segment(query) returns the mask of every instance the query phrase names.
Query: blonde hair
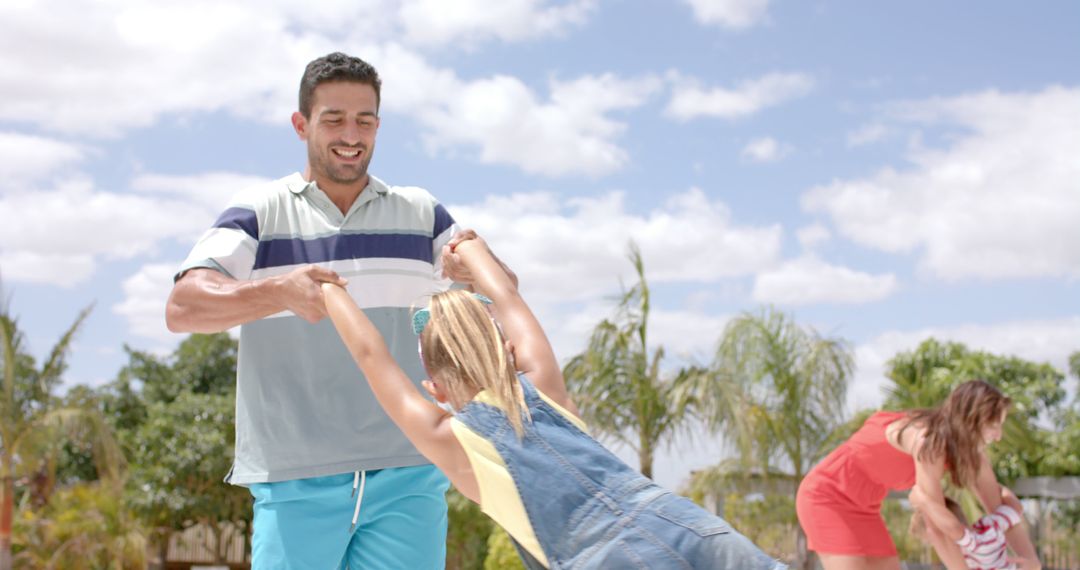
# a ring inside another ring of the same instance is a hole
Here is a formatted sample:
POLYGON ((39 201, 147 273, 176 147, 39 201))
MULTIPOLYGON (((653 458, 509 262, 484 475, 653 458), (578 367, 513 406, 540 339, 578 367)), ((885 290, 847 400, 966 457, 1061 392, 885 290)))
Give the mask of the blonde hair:
POLYGON ((499 328, 483 304, 470 293, 460 290, 450 290, 433 296, 429 305, 430 319, 419 337, 424 364, 429 376, 439 376, 455 408, 462 406, 478 391, 485 390, 491 394, 497 405, 506 413, 518 437, 524 434, 523 417, 528 417, 528 410, 524 407, 522 391, 512 360, 506 350, 499 328))

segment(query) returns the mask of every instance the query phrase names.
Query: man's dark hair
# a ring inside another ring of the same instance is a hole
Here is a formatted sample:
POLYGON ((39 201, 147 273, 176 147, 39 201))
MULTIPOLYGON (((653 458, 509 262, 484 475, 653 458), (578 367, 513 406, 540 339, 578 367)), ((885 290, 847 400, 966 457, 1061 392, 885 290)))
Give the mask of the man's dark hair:
POLYGON ((340 81, 356 82, 371 85, 376 95, 377 112, 381 99, 381 81, 375 68, 361 59, 339 52, 335 52, 316 59, 308 64, 302 77, 299 92, 299 109, 305 118, 310 118, 313 102, 313 92, 320 83, 340 81))

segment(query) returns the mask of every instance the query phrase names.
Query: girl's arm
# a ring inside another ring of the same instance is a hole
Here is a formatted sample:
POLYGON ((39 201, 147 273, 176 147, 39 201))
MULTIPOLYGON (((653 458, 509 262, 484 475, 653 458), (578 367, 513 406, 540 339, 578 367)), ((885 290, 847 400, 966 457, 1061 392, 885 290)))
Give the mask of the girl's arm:
POLYGON ((347 348, 362 371, 379 403, 394 422, 421 453, 444 473, 464 495, 474 501, 479 503, 479 491, 467 456, 452 432, 450 421, 451 415, 423 397, 390 354, 380 333, 357 305, 345 289, 333 283, 322 283, 322 289, 328 313, 347 348))
POLYGON ((531 310, 520 295, 516 286, 479 237, 458 243, 454 249, 473 277, 473 285, 477 291, 493 300, 492 309, 506 336, 514 346, 514 356, 517 367, 547 396, 564 408, 579 416, 579 411, 569 397, 562 373, 546 335, 531 310))

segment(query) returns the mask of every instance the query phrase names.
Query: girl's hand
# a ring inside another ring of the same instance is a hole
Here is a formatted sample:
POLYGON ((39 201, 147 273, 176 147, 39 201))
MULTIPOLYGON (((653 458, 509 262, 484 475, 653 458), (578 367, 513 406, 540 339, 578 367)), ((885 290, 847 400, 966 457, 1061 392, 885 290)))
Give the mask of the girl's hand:
POLYGON ((1017 570, 1041 570, 1041 563, 1037 560, 1008 556, 1007 561, 1016 565, 1017 570))
POLYGON ((479 239, 478 234, 472 229, 464 229, 453 236, 447 244, 451 251, 453 252, 458 244, 464 241, 475 239, 479 239))

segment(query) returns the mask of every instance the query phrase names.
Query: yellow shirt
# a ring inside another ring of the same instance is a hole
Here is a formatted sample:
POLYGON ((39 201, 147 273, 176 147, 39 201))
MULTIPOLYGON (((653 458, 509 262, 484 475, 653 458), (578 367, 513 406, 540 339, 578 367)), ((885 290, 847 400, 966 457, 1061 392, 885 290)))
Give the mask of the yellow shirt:
MULTIPOLYGON (((456 419, 451 419, 451 428, 469 458, 479 489, 481 510, 489 516, 545 567, 550 566, 529 522, 521 497, 504 461, 493 444, 456 419)), ((587 431, 586 423, 537 390, 542 399, 583 431, 587 431)), ((473 400, 498 407, 489 393, 480 391, 473 400)))

